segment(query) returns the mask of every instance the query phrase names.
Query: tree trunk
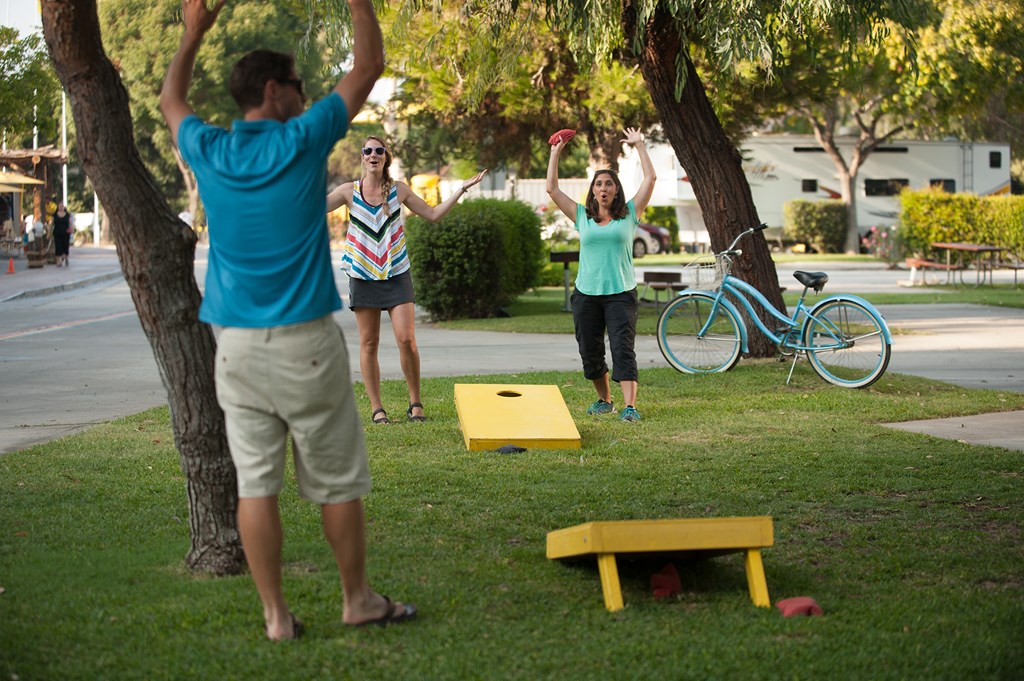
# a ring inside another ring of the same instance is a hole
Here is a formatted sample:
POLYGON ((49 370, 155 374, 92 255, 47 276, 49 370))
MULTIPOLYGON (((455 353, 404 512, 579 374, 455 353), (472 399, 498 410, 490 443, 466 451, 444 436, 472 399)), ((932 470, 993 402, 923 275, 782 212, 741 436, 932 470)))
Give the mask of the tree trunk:
MULTIPOLYGON (((704 86, 668 13, 660 7, 643 28, 643 41, 636 54, 646 84, 667 136, 680 162, 689 176, 715 251, 724 250, 739 233, 760 223, 747 180, 742 168, 742 158, 727 136, 708 99, 704 86), (680 59, 687 71, 685 86, 679 99, 675 94, 677 74, 675 65, 680 59)), ((734 273, 760 290, 773 305, 785 312, 775 266, 763 235, 756 233, 740 244, 745 254, 734 263, 734 273)), ((771 341, 748 325, 750 355, 756 357, 775 356, 775 348, 771 341)), ((623 0, 622 22, 627 44, 632 45, 637 32, 637 13, 631 0, 623 0)), ((778 325, 772 316, 759 310, 759 315, 770 329, 778 325)))
POLYGON ((619 173, 618 161, 622 151, 622 133, 618 130, 602 128, 597 128, 588 121, 581 126, 581 132, 584 132, 589 143, 589 166, 595 170, 606 169, 619 173))
POLYGON ((805 113, 811 123, 816 139, 832 160, 837 172, 840 188, 841 197, 846 209, 846 232, 844 240, 844 253, 859 253, 859 234, 855 188, 856 176, 860 166, 859 153, 855 150, 853 158, 849 164, 844 159, 835 140, 834 132, 836 116, 827 114, 824 121, 805 113))
POLYGON ((199 293, 193 270, 195 235, 172 212, 141 160, 134 143, 127 93, 114 67, 103 52, 95 0, 43 0, 42 20, 47 48, 70 101, 78 137, 78 150, 85 170, 107 212, 118 256, 144 331, 152 347, 169 402, 174 435, 186 481, 190 515, 191 548, 185 560, 192 570, 222 574, 238 574, 245 563, 236 526, 237 493, 235 472, 228 450, 223 416, 216 400, 213 375, 215 342, 209 326, 198 321, 199 293))
POLYGON ((193 218, 193 224, 197 224, 196 220, 198 215, 199 194, 193 173, 188 167, 176 146, 172 148, 176 164, 182 177, 188 196, 188 212, 193 218))

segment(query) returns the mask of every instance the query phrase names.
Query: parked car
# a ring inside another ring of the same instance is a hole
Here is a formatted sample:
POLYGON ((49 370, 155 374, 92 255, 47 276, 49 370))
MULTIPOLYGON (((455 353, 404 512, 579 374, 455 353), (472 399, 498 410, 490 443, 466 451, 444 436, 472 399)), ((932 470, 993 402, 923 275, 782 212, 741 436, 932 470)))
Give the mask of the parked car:
POLYGON ((670 231, 666 228, 647 223, 639 223, 633 245, 633 258, 639 258, 649 253, 653 254, 668 252, 670 244, 670 231))

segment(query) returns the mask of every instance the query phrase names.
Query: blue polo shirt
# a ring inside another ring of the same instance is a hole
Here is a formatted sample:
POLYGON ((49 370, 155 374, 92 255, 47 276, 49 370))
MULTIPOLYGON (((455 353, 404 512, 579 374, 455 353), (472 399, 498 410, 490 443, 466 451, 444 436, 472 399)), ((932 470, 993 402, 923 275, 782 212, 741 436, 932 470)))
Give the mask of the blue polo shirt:
POLYGON ((235 121, 230 131, 208 124, 191 114, 179 126, 178 141, 180 152, 195 174, 209 225, 210 246, 204 298, 200 308, 200 320, 223 326, 258 328, 300 323, 328 315, 342 307, 332 271, 326 212, 326 159, 334 145, 347 132, 348 114, 342 97, 333 92, 300 115, 283 123, 275 120, 235 121))

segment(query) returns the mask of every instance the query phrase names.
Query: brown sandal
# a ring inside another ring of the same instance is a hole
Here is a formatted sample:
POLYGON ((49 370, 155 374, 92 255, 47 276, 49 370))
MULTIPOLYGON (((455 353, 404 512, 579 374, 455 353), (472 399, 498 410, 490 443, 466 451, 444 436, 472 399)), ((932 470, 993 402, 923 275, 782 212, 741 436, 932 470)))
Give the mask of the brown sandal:
POLYGON ((410 403, 409 407, 407 410, 407 416, 408 420, 416 422, 424 422, 428 419, 423 415, 414 416, 411 411, 415 408, 423 409, 423 405, 418 402, 410 403))
POLYGON ((386 425, 391 423, 391 422, 383 408, 380 408, 372 412, 371 417, 373 425, 386 425), (379 413, 383 415, 380 419, 376 418, 379 413))

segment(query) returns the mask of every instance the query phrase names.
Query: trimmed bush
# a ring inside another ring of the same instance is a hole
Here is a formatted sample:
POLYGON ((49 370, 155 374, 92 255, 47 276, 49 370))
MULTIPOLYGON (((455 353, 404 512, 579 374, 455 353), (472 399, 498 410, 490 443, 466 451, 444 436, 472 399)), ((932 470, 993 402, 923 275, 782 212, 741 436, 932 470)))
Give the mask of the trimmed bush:
POLYGON ((976 232, 975 223, 978 213, 979 198, 972 194, 951 194, 939 190, 930 189, 917 191, 904 190, 900 195, 901 209, 900 222, 904 246, 908 254, 923 256, 931 252, 930 243, 941 241, 951 242, 972 241, 976 232))
POLYGON ((1020 257, 1024 257, 1024 196, 992 196, 982 198, 979 208, 981 217, 977 222, 979 229, 979 237, 982 242, 999 246, 1020 257))
POLYGON ((405 231, 418 303, 436 319, 480 318, 493 316, 536 283, 541 267, 542 246, 539 220, 530 206, 521 202, 479 198, 456 205, 439 223, 434 224, 414 215, 408 220, 405 231))
POLYGON ((918 256, 932 254, 931 243, 940 241, 955 242, 961 241, 996 245, 1015 253, 1024 253, 1024 196, 993 196, 979 197, 973 194, 952 194, 930 189, 917 191, 904 191, 901 195, 901 232, 907 252, 918 256))
POLYGON ((784 234, 789 239, 807 244, 820 253, 838 253, 843 251, 845 243, 847 212, 847 206, 840 200, 830 200, 809 201, 804 200, 794 200, 784 203, 784 234))

